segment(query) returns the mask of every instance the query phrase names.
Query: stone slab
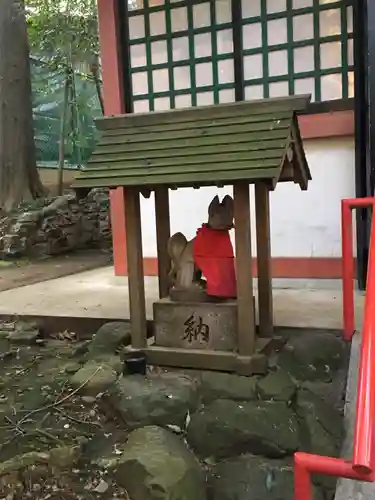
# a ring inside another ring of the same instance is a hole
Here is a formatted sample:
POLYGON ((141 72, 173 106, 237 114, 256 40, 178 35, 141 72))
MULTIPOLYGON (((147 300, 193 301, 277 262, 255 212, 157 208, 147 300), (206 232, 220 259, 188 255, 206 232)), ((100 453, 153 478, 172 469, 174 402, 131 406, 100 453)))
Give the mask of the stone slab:
POLYGON ((163 299, 154 303, 154 320, 155 346, 168 347, 225 351, 237 351, 237 303, 233 301, 220 303, 183 303, 174 302, 169 299, 163 299))

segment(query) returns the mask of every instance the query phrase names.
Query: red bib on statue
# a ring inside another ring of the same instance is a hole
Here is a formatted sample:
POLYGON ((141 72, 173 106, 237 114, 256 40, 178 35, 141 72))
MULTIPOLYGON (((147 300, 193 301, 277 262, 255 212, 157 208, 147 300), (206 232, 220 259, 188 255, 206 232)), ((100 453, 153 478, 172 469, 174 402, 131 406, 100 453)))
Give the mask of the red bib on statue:
POLYGON ((196 265, 202 272, 207 281, 207 285, 206 289, 207 295, 224 298, 235 298, 237 295, 233 248, 228 231, 214 230, 204 224, 198 231, 193 243, 193 249, 194 261, 196 265))

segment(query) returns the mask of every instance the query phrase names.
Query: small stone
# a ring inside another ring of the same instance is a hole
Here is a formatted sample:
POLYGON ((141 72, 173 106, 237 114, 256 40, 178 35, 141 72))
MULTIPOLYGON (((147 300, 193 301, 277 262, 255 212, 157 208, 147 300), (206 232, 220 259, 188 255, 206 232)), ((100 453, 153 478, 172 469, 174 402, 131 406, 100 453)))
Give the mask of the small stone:
POLYGON ((69 374, 73 374, 77 372, 82 366, 81 364, 75 362, 71 362, 66 365, 65 365, 64 369, 63 369, 65 373, 69 374))
POLYGON ((82 396, 81 400, 88 404, 92 404, 95 403, 96 399, 95 397, 91 396, 82 396))
POLYGON ((58 469, 69 469, 73 467, 77 463, 79 459, 79 454, 80 448, 77 446, 70 447, 68 446, 63 446, 55 448, 50 451, 50 464, 58 469))
POLYGON ((269 400, 289 402, 295 394, 296 390, 296 385, 288 373, 280 369, 280 370, 274 372, 270 372, 267 376, 258 381, 258 388, 259 394, 263 400, 269 400))
POLYGON ((99 484, 93 489, 94 492, 102 494, 103 493, 104 493, 108 490, 109 486, 107 482, 103 480, 100 480, 99 484))
POLYGON ((39 336, 40 335, 39 330, 16 330, 13 332, 11 332, 8 336, 9 341, 12 343, 24 344, 25 345, 35 344, 39 336))
POLYGON ((78 444, 82 446, 83 445, 84 445, 90 440, 87 437, 83 436, 77 436, 76 440, 78 444))

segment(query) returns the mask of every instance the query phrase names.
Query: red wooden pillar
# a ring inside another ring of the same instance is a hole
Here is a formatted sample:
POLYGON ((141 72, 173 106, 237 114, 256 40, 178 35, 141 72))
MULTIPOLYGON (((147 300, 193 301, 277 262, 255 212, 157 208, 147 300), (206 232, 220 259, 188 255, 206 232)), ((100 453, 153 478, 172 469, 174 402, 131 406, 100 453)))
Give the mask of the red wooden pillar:
MULTIPOLYGON (((118 0, 97 0, 99 24, 99 35, 102 71, 103 87, 103 95, 105 115, 125 114, 123 79, 122 81, 123 70, 122 65, 123 57, 121 53, 118 7, 118 0)), ((124 192, 123 188, 119 188, 110 190, 110 207, 112 232, 115 276, 122 276, 127 274, 126 237, 125 225, 124 192)))

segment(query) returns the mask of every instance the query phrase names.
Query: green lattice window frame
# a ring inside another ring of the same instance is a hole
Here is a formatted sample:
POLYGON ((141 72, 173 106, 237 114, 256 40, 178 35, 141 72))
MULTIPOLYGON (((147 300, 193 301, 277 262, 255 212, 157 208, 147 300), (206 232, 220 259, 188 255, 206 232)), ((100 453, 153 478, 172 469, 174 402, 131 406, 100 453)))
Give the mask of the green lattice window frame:
MULTIPOLYGON (((129 24, 134 16, 144 16, 144 36, 127 40, 129 52, 127 75, 134 108, 142 101, 148 103, 148 111, 156 110, 156 99, 168 99, 168 108, 174 109, 179 96, 191 96, 191 106, 198 105, 202 94, 209 92, 213 95, 213 104, 221 102, 221 91, 233 91, 233 101, 236 82, 220 83, 219 72, 220 61, 233 61, 233 53, 219 54, 217 48, 217 32, 234 29, 231 21, 217 24, 216 0, 210 0, 210 26, 194 27, 193 16, 194 6, 208 2, 203 0, 165 0, 162 5, 149 6, 149 0, 144 0, 142 9, 128 10, 127 15, 129 24), (200 57, 195 53, 194 36, 208 33, 211 41, 211 56, 200 57), (196 86, 196 66, 202 63, 212 64, 212 85, 196 86), (172 31, 172 11, 182 7, 187 9, 187 29, 176 32, 172 31), (181 60, 173 60, 173 44, 175 40, 182 37, 188 38, 189 56, 181 60), (180 67, 189 67, 190 87, 182 89, 175 88, 174 70, 180 67), (150 27, 152 14, 160 12, 165 14, 165 33, 152 36, 150 27), (152 60, 152 43, 160 41, 166 42, 167 61, 155 64, 152 60), (168 74, 168 89, 159 92, 154 90, 153 71, 166 70, 168 74), (147 75, 147 91, 138 95, 131 90, 131 81, 137 75, 147 75), (133 67, 130 55, 133 49, 143 45, 145 49, 145 64, 133 67)), ((322 78, 331 75, 339 75, 341 79, 342 95, 336 98, 347 99, 353 97, 349 90, 349 78, 354 76, 354 65, 348 62, 349 43, 353 43, 353 33, 348 30, 348 10, 351 6, 351 2, 341 0, 321 4, 322 0, 310 0, 312 5, 294 9, 295 0, 279 0, 285 3, 285 11, 270 13, 267 9, 268 0, 243 0, 243 2, 260 2, 260 13, 249 18, 243 11, 241 23, 236 28, 242 32, 239 39, 243 41, 242 31, 247 25, 261 24, 262 42, 259 47, 247 48, 245 44, 239 47, 244 65, 248 56, 260 56, 262 60, 262 76, 257 78, 246 78, 246 71, 243 80, 244 90, 262 87, 262 94, 254 97, 269 97, 271 84, 284 82, 288 85, 285 94, 294 95, 296 82, 309 78, 314 80, 313 100, 320 102, 325 100, 322 94, 322 78), (341 33, 321 37, 319 18, 324 11, 340 10, 341 33), (341 46, 341 65, 330 68, 322 68, 321 59, 321 45, 337 41, 341 46), (302 16, 307 14, 313 17, 313 37, 302 40, 293 40, 293 20, 298 16, 302 16), (287 37, 285 43, 268 45, 267 23, 281 19, 286 19, 287 37), (312 46, 314 54, 314 67, 308 71, 294 71, 294 50, 312 46), (282 75, 271 76, 269 69, 269 56, 280 51, 287 52, 287 71, 282 75)))
POLYGON ((216 4, 214 0, 210 2, 210 26, 194 28, 193 13, 194 6, 204 3, 200 0, 185 0, 181 1, 165 0, 164 5, 154 6, 149 6, 149 1, 144 0, 144 8, 128 11, 129 20, 133 17, 143 15, 144 19, 145 36, 140 38, 128 39, 130 53, 133 46, 146 45, 146 65, 133 67, 131 63, 131 57, 129 57, 129 76, 131 81, 135 73, 147 73, 147 79, 148 93, 133 95, 133 102, 148 100, 150 112, 155 110, 155 99, 166 98, 170 99, 169 106, 173 110, 176 106, 176 97, 191 95, 191 106, 197 106, 200 95, 209 92, 213 93, 213 104, 218 104, 220 100, 220 90, 233 90, 233 97, 235 82, 219 83, 219 67, 220 61, 233 61, 233 52, 223 54, 219 54, 217 48, 217 32, 232 29, 232 22, 216 24, 216 4), (182 60, 174 61, 172 54, 173 40, 187 36, 189 43, 189 57, 182 60), (209 34, 211 38, 211 55, 206 57, 196 56, 194 37, 201 34, 209 34), (151 43, 166 40, 168 59, 166 63, 153 64, 151 54, 151 43), (204 63, 212 64, 212 85, 196 86, 196 66, 204 63), (190 88, 182 89, 175 89, 175 83, 173 73, 175 68, 188 66, 190 71, 190 88), (150 16, 158 12, 165 12, 166 34, 150 35, 150 16), (173 9, 187 8, 187 29, 173 32, 171 19, 173 9), (154 70, 168 70, 169 90, 158 92, 154 92, 153 75, 154 70))
POLYGON ((341 74, 342 93, 341 98, 346 99, 353 97, 349 92, 349 74, 354 75, 354 65, 348 62, 348 50, 349 40, 353 40, 353 33, 348 31, 348 9, 352 9, 351 2, 344 0, 323 3, 318 0, 313 0, 313 6, 298 8, 293 8, 293 0, 286 0, 286 11, 267 13, 267 0, 260 0, 260 15, 249 18, 243 18, 242 23, 243 27, 250 24, 260 23, 262 27, 262 47, 243 50, 243 57, 260 54, 263 60, 263 77, 244 80, 245 89, 248 86, 259 85, 263 86, 265 98, 270 96, 269 88, 271 83, 288 82, 289 95, 295 95, 295 79, 314 78, 315 101, 322 101, 321 77, 341 74), (321 44, 339 41, 341 45, 341 66, 330 68, 321 69, 321 44), (322 12, 340 10, 341 33, 327 36, 320 36, 320 17, 322 12), (307 14, 313 15, 313 38, 297 41, 293 40, 293 18, 307 14), (294 49, 313 46, 314 54, 314 67, 311 71, 299 72, 294 71, 294 49), (287 32, 287 42, 269 46, 267 38, 268 34, 267 25, 270 21, 286 18, 287 32), (269 54, 278 51, 287 51, 288 69, 285 75, 269 76, 269 54))

